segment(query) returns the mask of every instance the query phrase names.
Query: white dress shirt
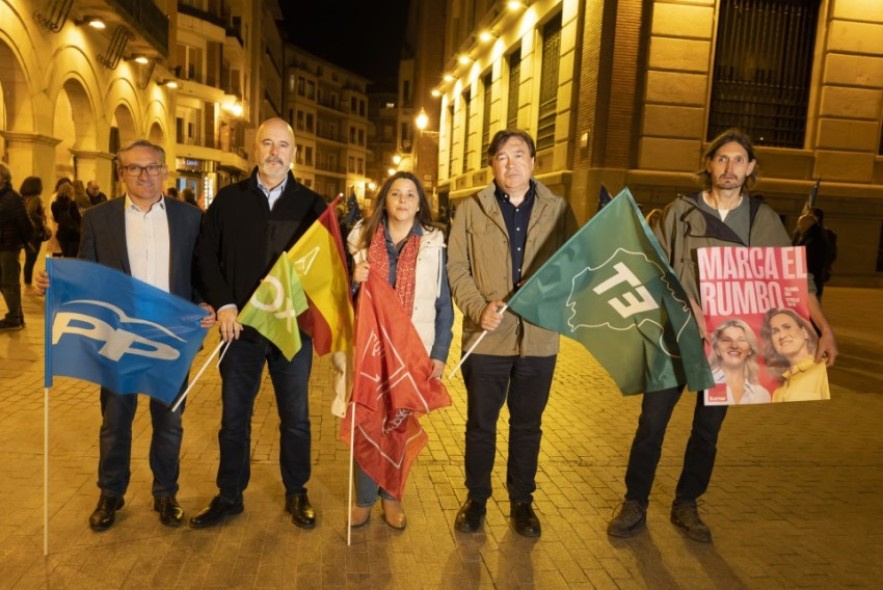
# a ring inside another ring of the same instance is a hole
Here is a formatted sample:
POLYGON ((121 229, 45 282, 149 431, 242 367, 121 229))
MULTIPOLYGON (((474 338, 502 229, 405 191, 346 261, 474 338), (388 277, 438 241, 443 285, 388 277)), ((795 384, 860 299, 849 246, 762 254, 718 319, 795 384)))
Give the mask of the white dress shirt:
POLYGON ((162 199, 146 212, 142 210, 125 195, 125 229, 128 254, 132 276, 167 292, 170 292, 170 239, 167 213, 162 199))

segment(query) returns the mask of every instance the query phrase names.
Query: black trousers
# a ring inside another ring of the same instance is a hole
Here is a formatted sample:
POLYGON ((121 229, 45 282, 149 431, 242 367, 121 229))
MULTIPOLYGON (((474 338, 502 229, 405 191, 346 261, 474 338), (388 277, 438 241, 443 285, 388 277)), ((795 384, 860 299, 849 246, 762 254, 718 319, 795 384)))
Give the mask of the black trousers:
MULTIPOLYGON (((658 463, 667 426, 675 406, 681 396, 683 387, 671 389, 644 394, 638 426, 632 445, 625 479, 627 490, 626 499, 638 501, 647 506, 658 463)), ((703 393, 698 392, 696 402, 691 433, 685 452, 683 468, 676 489, 675 502, 694 501, 706 491, 709 484, 715 461, 718 435, 726 415, 728 406, 705 406, 703 393)))
POLYGON ((462 369, 467 391, 467 414, 465 456, 466 484, 470 499, 484 501, 492 494, 491 476, 496 452, 496 428, 502 406, 506 402, 509 412, 509 443, 506 481, 510 502, 531 502, 536 488, 536 476, 542 431, 541 426, 542 416, 548 400, 557 356, 543 357, 495 356, 473 354, 465 362, 462 369))

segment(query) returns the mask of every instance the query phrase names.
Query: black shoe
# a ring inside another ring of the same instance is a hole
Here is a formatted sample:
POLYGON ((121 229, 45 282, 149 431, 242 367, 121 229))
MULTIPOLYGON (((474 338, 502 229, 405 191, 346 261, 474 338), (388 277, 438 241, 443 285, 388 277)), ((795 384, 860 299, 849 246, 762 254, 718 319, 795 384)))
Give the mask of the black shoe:
POLYGON ((204 528, 214 526, 230 515, 236 515, 244 511, 244 505, 241 498, 237 501, 231 501, 219 495, 214 497, 209 505, 190 519, 190 526, 194 528, 204 528))
POLYGON ((541 534, 541 527, 540 522, 532 507, 531 502, 512 502, 510 512, 510 522, 515 532, 522 536, 532 538, 538 538, 541 534))
POLYGON ((21 330, 25 327, 24 319, 17 322, 5 319, 0 321, 0 332, 11 331, 16 331, 21 330))
POLYGON ((696 541, 704 543, 712 543, 712 536, 710 530, 707 525, 703 522, 699 516, 697 507, 695 502, 687 501, 673 504, 671 512, 671 521, 677 526, 683 529, 688 537, 696 541))
POLYGON ((292 514, 292 523, 301 528, 311 529, 316 525, 316 516, 306 493, 293 495, 286 500, 286 510, 292 514))
POLYGON ((473 533, 478 531, 482 526, 482 522, 486 513, 486 502, 477 500, 467 499, 458 512, 455 521, 454 526, 457 531, 465 533, 473 533))
POLYGON ((115 496, 106 495, 101 493, 97 506, 90 516, 89 521, 90 528, 95 531, 101 532, 106 530, 114 524, 115 518, 115 512, 124 506, 124 498, 115 496))
POLYGON ((626 500, 621 506, 618 513, 609 523, 607 529, 607 534, 614 537, 627 538, 633 536, 646 528, 646 508, 641 502, 634 500, 626 500))
POLYGON ((154 510, 160 514, 160 520, 163 525, 171 527, 178 527, 183 523, 185 514, 183 510, 178 503, 174 495, 157 496, 154 500, 154 510))

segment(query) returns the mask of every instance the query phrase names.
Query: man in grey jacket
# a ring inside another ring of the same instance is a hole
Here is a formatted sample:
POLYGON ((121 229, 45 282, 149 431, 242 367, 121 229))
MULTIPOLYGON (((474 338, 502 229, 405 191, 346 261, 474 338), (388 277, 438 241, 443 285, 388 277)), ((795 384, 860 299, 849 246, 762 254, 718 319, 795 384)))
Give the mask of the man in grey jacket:
POLYGON ((468 401, 465 459, 467 498, 456 517, 455 528, 462 533, 480 530, 491 491, 491 476, 496 448, 496 425, 503 403, 507 403, 510 415, 509 454, 507 468, 507 488, 511 505, 510 522, 517 534, 539 538, 542 526, 532 507, 540 444, 542 415, 548 400, 559 344, 558 334, 528 323, 504 306, 527 276, 536 270, 561 246, 576 226, 568 203, 532 177, 536 152, 533 138, 524 131, 504 130, 495 134, 487 150, 495 181, 478 194, 459 203, 449 238, 447 271, 454 300, 463 313, 462 348, 465 352, 487 331, 485 337, 462 365, 468 401))

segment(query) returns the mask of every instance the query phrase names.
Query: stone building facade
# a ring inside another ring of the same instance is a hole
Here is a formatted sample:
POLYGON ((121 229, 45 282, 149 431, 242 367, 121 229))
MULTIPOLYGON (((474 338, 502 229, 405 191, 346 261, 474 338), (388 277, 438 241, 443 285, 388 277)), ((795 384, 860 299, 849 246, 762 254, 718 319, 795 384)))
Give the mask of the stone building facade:
POLYGON ((705 147, 718 131, 730 126, 744 127, 756 141, 762 178, 754 190, 765 197, 792 230, 814 184, 821 179, 817 205, 826 211, 826 225, 839 234, 839 256, 834 266, 833 284, 880 285, 883 271, 883 154, 880 119, 883 114, 883 3, 870 0, 544 0, 516 3, 485 0, 452 0, 446 20, 446 60, 436 88, 442 93, 440 108, 439 194, 454 203, 488 183, 491 178, 484 155, 489 137, 498 129, 515 126, 529 130, 539 142, 535 174, 552 188, 566 195, 582 221, 595 214, 602 183, 614 194, 627 186, 645 210, 666 205, 678 192, 697 190, 695 174, 700 168, 705 147))

